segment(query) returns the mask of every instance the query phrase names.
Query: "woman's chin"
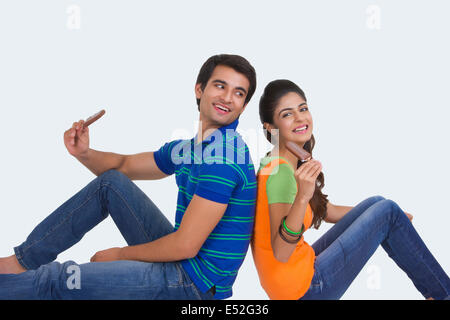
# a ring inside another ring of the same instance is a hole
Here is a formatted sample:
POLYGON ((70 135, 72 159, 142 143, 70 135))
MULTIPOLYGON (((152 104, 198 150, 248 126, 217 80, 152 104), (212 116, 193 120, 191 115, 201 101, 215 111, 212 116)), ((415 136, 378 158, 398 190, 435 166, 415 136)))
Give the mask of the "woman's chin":
POLYGON ((290 141, 302 146, 311 139, 311 134, 305 134, 303 135, 293 136, 287 137, 289 138, 284 141, 290 141))

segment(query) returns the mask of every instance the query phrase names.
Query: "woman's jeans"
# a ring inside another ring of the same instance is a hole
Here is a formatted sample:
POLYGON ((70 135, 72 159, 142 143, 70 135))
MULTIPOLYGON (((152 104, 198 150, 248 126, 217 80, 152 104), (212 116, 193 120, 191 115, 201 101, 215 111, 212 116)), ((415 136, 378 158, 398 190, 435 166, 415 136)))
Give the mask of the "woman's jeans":
POLYGON ((342 296, 380 244, 397 265, 405 272, 425 298, 444 299, 450 299, 450 282, 449 278, 427 248, 406 215, 394 201, 378 196, 364 200, 351 210, 335 225, 318 240, 312 246, 316 254, 315 271, 310 288, 301 299, 338 299, 342 296))
POLYGON ((99 176, 53 212, 33 230, 24 243, 14 249, 18 261, 27 271, 20 274, 0 274, 0 299, 212 299, 212 293, 201 293, 178 262, 164 263, 151 263, 135 261, 120 261, 87 263, 79 265, 72 261, 62 263, 54 262, 58 254, 76 244, 84 234, 110 215, 128 244, 135 245, 153 241, 172 232, 174 228, 148 197, 126 176, 116 170, 109 170, 99 176))

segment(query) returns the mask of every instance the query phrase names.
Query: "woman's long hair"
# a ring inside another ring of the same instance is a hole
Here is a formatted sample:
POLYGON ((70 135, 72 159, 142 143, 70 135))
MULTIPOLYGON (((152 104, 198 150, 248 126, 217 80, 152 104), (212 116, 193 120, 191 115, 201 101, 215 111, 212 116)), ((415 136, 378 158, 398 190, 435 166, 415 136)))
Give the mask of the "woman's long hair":
MULTIPOLYGON (((273 120, 274 112, 281 98, 288 93, 293 92, 297 93, 300 96, 306 101, 306 97, 302 89, 301 89, 294 83, 288 80, 274 80, 265 87, 263 94, 260 99, 259 106, 259 112, 261 123, 267 122, 268 123, 273 124, 273 120)), ((309 202, 310 205, 314 213, 312 223, 314 228, 318 229, 323 219, 325 219, 327 212, 328 195, 323 194, 321 190, 324 186, 324 175, 322 171, 316 180, 316 184, 313 196, 309 202)), ((312 155, 315 144, 315 137, 312 135, 310 140, 305 143, 304 148, 307 151, 312 155)), ((269 130, 264 130, 267 140, 272 143, 272 138, 269 130)), ((299 159, 297 164, 297 168, 301 167, 302 163, 299 159)))

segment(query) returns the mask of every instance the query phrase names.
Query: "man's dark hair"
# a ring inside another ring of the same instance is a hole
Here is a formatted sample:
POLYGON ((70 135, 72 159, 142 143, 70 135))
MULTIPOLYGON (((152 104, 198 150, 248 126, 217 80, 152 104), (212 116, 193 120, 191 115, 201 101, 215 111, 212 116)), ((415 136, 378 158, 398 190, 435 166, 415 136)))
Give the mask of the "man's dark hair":
MULTIPOLYGON (((232 68, 237 72, 243 74, 248 80, 250 85, 248 91, 244 104, 248 103, 253 95, 256 89, 256 74, 255 70, 251 64, 244 58, 238 55, 222 54, 211 56, 205 63, 204 63, 199 72, 197 79, 196 84, 201 84, 202 91, 205 89, 206 85, 210 78, 215 68, 219 65, 227 66, 232 68)), ((197 100, 198 110, 200 107, 200 99, 195 99, 197 100)))

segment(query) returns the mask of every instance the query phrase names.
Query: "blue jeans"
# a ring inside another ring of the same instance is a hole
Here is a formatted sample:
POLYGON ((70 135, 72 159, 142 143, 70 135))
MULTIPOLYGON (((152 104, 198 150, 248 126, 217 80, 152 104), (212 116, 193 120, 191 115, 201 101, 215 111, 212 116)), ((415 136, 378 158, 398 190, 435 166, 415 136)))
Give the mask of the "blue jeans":
POLYGON ((387 253, 412 281, 415 286, 425 298, 444 299, 450 299, 450 279, 432 255, 416 231, 409 219, 395 202, 376 196, 364 200, 351 210, 337 223, 317 241, 312 246, 316 254, 315 271, 310 287, 306 293, 301 299, 338 299, 342 296, 380 244, 387 253))
POLYGON ((75 244, 90 230, 110 215, 128 244, 135 245, 153 241, 172 232, 175 229, 150 199, 126 176, 116 170, 109 170, 99 176, 59 207, 39 224, 21 245, 14 248, 18 261, 27 271, 20 274, 0 274, 0 299, 190 299, 213 299, 212 292, 203 293, 199 291, 179 262, 155 263, 132 261, 99 262, 80 264, 70 261, 62 263, 52 261, 56 259, 57 255, 75 244))

